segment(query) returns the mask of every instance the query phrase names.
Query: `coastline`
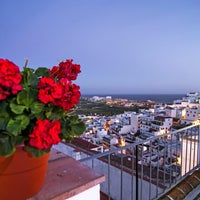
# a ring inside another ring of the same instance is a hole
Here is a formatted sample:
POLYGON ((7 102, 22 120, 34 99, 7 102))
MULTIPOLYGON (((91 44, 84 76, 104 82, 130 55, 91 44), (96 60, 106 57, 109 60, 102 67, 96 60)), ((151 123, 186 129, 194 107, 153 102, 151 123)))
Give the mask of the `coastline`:
POLYGON ((114 99, 125 99, 137 101, 142 102, 142 101, 146 101, 150 100, 155 102, 158 103, 173 103, 174 100, 183 99, 181 98, 187 95, 185 94, 110 94, 112 95, 106 94, 82 94, 81 97, 86 98, 93 98, 91 97, 96 96, 103 97, 110 96, 114 99))

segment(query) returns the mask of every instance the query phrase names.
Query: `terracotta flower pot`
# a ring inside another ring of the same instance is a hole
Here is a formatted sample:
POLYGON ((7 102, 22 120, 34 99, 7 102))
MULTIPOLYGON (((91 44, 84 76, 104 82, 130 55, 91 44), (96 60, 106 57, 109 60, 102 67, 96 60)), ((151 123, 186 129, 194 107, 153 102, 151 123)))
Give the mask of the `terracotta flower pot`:
POLYGON ((37 193, 41 189, 45 179, 48 162, 49 154, 46 154, 41 157, 37 158, 34 157, 30 155, 24 150, 23 146, 19 146, 16 151, 13 155, 7 158, 3 157, 0 156, 0 199, 11 200, 24 200, 32 196, 37 193))

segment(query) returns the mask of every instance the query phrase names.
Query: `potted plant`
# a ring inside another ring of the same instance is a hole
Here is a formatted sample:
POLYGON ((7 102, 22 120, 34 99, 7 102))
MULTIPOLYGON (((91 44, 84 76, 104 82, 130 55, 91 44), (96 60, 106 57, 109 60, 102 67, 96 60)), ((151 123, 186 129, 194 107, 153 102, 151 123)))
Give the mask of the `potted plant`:
MULTIPOLYGON (((44 169, 41 171, 45 171, 47 165, 48 157, 52 145, 57 144, 64 140, 68 141, 74 137, 80 135, 85 129, 85 125, 73 112, 79 101, 80 95, 80 87, 72 82, 77 79, 77 77, 80 72, 80 65, 76 64, 73 64, 73 60, 69 60, 63 61, 50 69, 42 67, 36 69, 28 68, 27 65, 27 60, 21 72, 18 66, 6 59, 0 59, 0 196, 3 198, 4 189, 1 188, 7 184, 8 177, 4 180, 1 176, 5 177, 5 174, 10 174, 14 173, 19 174, 19 171, 11 172, 10 171, 11 162, 17 160, 18 164, 14 164, 16 169, 18 165, 28 165, 33 159, 33 165, 41 159, 45 159, 44 169), (22 158, 27 157, 28 160, 20 161, 18 157, 22 158)), ((4 199, 8 199, 7 195, 4 199)), ((34 191, 30 194, 33 195, 34 191)), ((29 168, 24 170, 29 170, 29 168)))

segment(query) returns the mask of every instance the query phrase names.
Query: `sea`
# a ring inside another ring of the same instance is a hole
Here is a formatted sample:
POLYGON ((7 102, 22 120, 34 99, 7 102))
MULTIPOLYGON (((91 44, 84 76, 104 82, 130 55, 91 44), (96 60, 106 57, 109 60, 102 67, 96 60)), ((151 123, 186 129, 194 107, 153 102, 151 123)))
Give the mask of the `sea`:
POLYGON ((82 97, 90 98, 94 96, 104 97, 109 96, 110 96, 114 99, 126 99, 135 101, 139 102, 148 101, 148 100, 153 101, 157 103, 166 103, 168 104, 173 103, 174 100, 182 100, 183 97, 187 95, 185 94, 125 94, 127 95, 121 94, 115 94, 111 95, 107 94, 106 95, 96 94, 92 94, 88 95, 82 95, 82 97))

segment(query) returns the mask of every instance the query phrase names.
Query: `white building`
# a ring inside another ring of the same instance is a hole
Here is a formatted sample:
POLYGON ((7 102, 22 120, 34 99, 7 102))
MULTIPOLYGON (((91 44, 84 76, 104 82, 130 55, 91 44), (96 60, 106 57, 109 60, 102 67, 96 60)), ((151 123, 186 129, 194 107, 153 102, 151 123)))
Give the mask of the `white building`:
POLYGON ((198 119, 199 121, 200 108, 198 107, 187 107, 186 110, 185 116, 181 121, 182 124, 190 124, 196 122, 198 119))
POLYGON ((165 110, 166 112, 166 116, 174 118, 178 118, 181 119, 185 118, 186 112, 186 108, 182 106, 179 107, 178 105, 178 107, 175 105, 171 106, 167 106, 165 110))
POLYGON ((105 97, 93 96, 94 97, 90 98, 90 100, 96 102, 96 101, 100 101, 105 100, 105 97))
POLYGON ((187 93, 187 94, 184 98, 183 96, 183 101, 186 101, 190 103, 195 103, 199 102, 199 99, 200 97, 198 92, 191 92, 187 93))
POLYGON ((132 131, 135 133, 139 130, 140 130, 141 122, 143 115, 144 114, 138 113, 140 114, 134 113, 132 113, 131 118, 132 131))
POLYGON ((159 116, 157 116, 153 119, 155 120, 151 122, 151 129, 154 131, 155 135, 159 135, 163 134, 168 133, 171 127, 173 122, 173 118, 169 117, 159 116))
POLYGON ((154 119, 154 116, 152 115, 143 115, 141 119, 140 130, 141 133, 150 132, 151 127, 151 123, 154 119))
POLYGON ((166 113, 166 116, 174 118, 178 117, 177 116, 177 109, 173 107, 169 106, 168 105, 165 109, 166 113))

